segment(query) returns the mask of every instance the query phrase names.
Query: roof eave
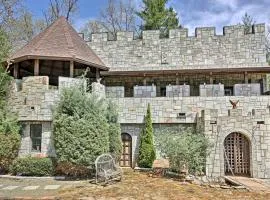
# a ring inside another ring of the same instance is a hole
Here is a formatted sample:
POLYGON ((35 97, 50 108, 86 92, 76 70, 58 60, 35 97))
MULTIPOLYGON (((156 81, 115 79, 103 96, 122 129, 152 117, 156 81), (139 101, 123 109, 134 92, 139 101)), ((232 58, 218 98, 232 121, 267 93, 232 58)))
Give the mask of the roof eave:
POLYGON ((24 56, 13 58, 11 60, 12 63, 16 63, 21 62, 27 60, 34 59, 51 60, 68 61, 72 61, 72 60, 76 62, 90 66, 92 66, 101 69, 105 71, 108 71, 109 69, 109 67, 104 66, 106 65, 101 65, 91 62, 83 60, 78 58, 70 57, 62 57, 46 56, 28 55, 24 55, 24 56))

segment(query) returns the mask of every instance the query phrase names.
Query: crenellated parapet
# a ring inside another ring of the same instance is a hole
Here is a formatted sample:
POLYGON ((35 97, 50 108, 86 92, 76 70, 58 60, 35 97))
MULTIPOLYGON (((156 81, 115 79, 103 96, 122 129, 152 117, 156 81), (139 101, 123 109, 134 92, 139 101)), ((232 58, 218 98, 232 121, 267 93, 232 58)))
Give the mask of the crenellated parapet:
POLYGON ((207 69, 230 69, 267 67, 266 59, 265 40, 265 24, 257 24, 252 26, 249 34, 245 34, 244 27, 240 25, 223 27, 223 35, 217 35, 215 27, 208 27, 196 28, 195 35, 190 36, 186 28, 170 30, 168 38, 160 38, 160 31, 156 30, 147 31, 143 31, 141 39, 136 39, 133 32, 118 32, 115 40, 109 40, 107 33, 92 34, 92 41, 87 43, 110 69, 110 71, 142 71, 186 70, 191 70, 196 69, 200 70, 207 69))
MULTIPOLYGON (((194 38, 207 38, 217 36, 222 37, 220 36, 229 37, 233 37, 237 36, 240 37, 245 35, 244 30, 244 26, 242 25, 235 25, 233 26, 227 26, 223 27, 223 34, 221 35, 217 35, 216 32, 216 28, 214 27, 201 27, 195 28, 195 36, 193 36, 189 35, 189 30, 186 28, 173 29, 169 31, 169 36, 167 37, 171 39, 175 39, 194 38)), ((157 40, 161 39, 160 36, 160 31, 158 30, 149 30, 147 31, 143 31, 142 34, 142 40, 157 40)), ((127 41, 138 40, 136 39, 135 38, 135 33, 133 32, 117 32, 117 36, 115 40, 116 41, 127 41)), ((93 33, 92 36, 91 41, 94 42, 102 42, 109 41, 108 33, 104 32, 105 33, 93 33)), ((248 35, 253 34, 264 34, 265 32, 265 24, 257 24, 250 27, 250 34, 246 34, 248 35)))

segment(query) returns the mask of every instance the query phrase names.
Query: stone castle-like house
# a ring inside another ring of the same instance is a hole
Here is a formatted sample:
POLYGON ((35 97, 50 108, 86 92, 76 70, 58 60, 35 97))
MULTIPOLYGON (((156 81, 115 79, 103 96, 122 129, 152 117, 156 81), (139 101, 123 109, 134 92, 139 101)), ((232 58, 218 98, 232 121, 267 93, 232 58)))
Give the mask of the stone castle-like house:
POLYGON ((133 32, 118 32, 116 41, 109 41, 106 33, 92 34, 92 40, 88 42, 84 41, 68 23, 64 18, 60 18, 32 41, 13 55, 11 70, 15 78, 9 100, 12 110, 19 114, 19 119, 23 125, 23 137, 19 155, 37 154, 54 155, 54 150, 51 138, 52 134, 52 107, 59 98, 59 89, 75 81, 74 77, 79 76, 87 67, 91 68, 88 77, 93 81, 102 78, 101 83, 93 83, 92 90, 111 99, 119 105, 120 119, 124 149, 121 161, 122 166, 135 167, 138 148, 138 140, 148 102, 152 105, 153 125, 155 130, 167 128, 181 131, 188 127, 195 129, 200 128, 210 139, 213 144, 210 154, 207 159, 206 168, 207 176, 222 176, 232 171, 236 174, 260 178, 270 178, 270 99, 268 95, 270 91, 270 68, 266 62, 265 37, 265 24, 254 25, 250 34, 244 34, 244 26, 230 26, 224 27, 223 35, 216 35, 215 28, 197 28, 194 36, 188 36, 188 29, 171 30, 168 38, 160 38, 160 31, 144 31, 141 39, 133 39, 133 32), (231 104, 235 104, 235 110, 231 104))

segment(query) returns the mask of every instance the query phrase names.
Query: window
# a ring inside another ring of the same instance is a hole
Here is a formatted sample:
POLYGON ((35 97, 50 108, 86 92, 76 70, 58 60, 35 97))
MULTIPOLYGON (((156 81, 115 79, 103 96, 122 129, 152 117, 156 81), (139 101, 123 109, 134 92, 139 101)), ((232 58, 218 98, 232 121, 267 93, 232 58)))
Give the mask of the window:
POLYGON ((36 151, 40 152, 41 151, 41 147, 42 131, 42 125, 40 124, 31 124, 30 127, 30 135, 32 143, 32 151, 36 151))
POLYGON ((233 87, 225 87, 224 90, 225 96, 233 96, 233 87))
POLYGON ((165 86, 161 87, 160 88, 160 96, 162 97, 166 97, 166 86, 164 87, 165 86))

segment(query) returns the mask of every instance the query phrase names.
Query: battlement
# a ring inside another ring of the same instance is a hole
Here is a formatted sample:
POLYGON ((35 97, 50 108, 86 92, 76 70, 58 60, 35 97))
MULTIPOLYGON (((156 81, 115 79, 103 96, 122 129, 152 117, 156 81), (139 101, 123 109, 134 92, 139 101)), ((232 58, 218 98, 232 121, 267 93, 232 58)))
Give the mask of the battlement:
MULTIPOLYGON (((214 27, 199 27, 195 29, 195 36, 188 35, 189 31, 187 28, 175 29, 173 29, 169 31, 169 37, 167 38, 174 39, 178 39, 176 38, 182 39, 191 37, 194 38, 206 38, 215 36, 234 37, 242 37, 245 35, 244 30, 244 26, 242 25, 235 25, 231 26, 227 26, 223 27, 223 35, 217 35, 216 32, 216 28, 214 27)), ((159 40, 160 38, 160 31, 158 30, 152 30, 148 31, 143 31, 142 36, 142 40, 159 40)), ((116 42, 117 41, 130 41, 135 40, 134 33, 135 32, 117 32, 116 42)), ((264 34, 265 32, 265 24, 256 24, 251 27, 250 34, 246 34, 249 35, 264 34)), ((94 42, 104 42, 109 40, 108 37, 108 33, 104 32, 105 33, 96 33, 92 34, 92 38, 91 41, 94 42)))

